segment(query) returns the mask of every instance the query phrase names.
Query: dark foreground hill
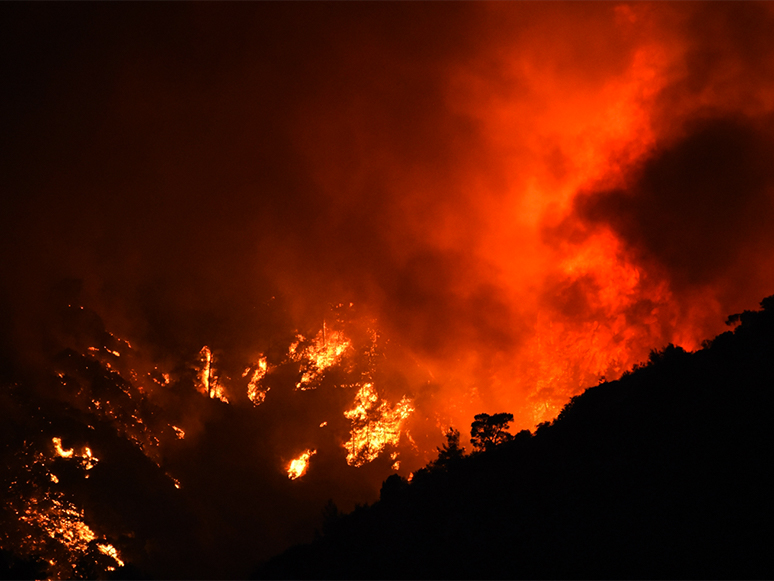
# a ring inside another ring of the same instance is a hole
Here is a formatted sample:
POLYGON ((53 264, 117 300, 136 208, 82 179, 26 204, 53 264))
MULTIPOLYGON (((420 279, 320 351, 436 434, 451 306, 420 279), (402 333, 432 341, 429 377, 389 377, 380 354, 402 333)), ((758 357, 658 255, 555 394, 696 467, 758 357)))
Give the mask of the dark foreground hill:
POLYGON ((774 579, 774 453, 771 422, 774 399, 774 296, 761 301, 764 310, 733 315, 728 322, 738 327, 715 338, 694 354, 673 346, 651 354, 650 361, 616 381, 601 384, 573 399, 551 425, 541 425, 534 435, 525 431, 493 450, 433 464, 415 474, 411 483, 392 475, 383 485, 380 502, 341 516, 329 505, 322 533, 312 544, 294 547, 265 564, 255 575, 260 578, 761 578, 774 579))

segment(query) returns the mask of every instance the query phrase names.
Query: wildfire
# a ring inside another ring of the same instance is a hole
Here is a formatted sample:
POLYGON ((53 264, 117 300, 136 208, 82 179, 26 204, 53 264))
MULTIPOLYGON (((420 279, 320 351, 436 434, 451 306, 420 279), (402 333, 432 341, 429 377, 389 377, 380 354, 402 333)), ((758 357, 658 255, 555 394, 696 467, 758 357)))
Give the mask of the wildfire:
MULTIPOLYGON (((61 493, 45 490, 39 490, 37 495, 21 499, 23 504, 17 511, 19 519, 39 534, 32 535, 26 541, 32 554, 39 554, 44 551, 51 556, 47 561, 50 566, 49 575, 56 579, 73 579, 73 572, 78 563, 84 559, 95 545, 98 550, 112 559, 117 566, 123 567, 124 563, 121 558, 119 552, 113 545, 106 542, 97 542, 98 536, 84 521, 84 511, 65 499, 61 493), (65 547, 64 553, 54 547, 65 547)), ((109 565, 105 568, 109 571, 115 570, 115 566, 109 565)))
POLYGON ((414 410, 413 404, 409 398, 404 397, 392 408, 385 400, 378 404, 379 397, 372 383, 366 383, 361 388, 356 396, 353 408, 344 412, 345 417, 351 420, 352 424, 350 438, 344 445, 348 452, 346 460, 349 465, 359 466, 372 461, 382 452, 387 445, 397 446, 400 440, 402 425, 414 410))
POLYGON ((216 373, 214 362, 214 357, 209 347, 205 345, 200 351, 199 356, 199 364, 196 368, 198 372, 197 381, 198 379, 197 389, 202 393, 213 399, 218 399, 225 403, 230 403, 216 373))
POLYGON ((307 347, 299 351, 298 347, 305 340, 303 336, 298 335, 296 341, 289 347, 289 356, 291 360, 302 362, 302 376, 296 385, 296 389, 313 389, 322 376, 325 370, 339 363, 346 352, 352 344, 341 331, 329 330, 324 322, 322 329, 307 347))
POLYGON ((65 450, 62 446, 62 442, 61 438, 55 437, 52 440, 57 455, 63 458, 80 458, 82 466, 87 470, 91 469, 100 461, 93 454, 89 447, 84 447, 81 454, 75 454, 74 449, 65 450))
POLYGON ((288 477, 289 479, 294 480, 301 477, 306 473, 311 456, 315 454, 316 450, 306 449, 301 455, 290 462, 287 469, 288 477))
MULTIPOLYGON (((261 356, 256 365, 248 385, 248 397, 255 405, 259 405, 265 401, 266 395, 270 388, 261 388, 261 381, 266 375, 268 371, 268 364, 265 356, 261 356)), ((243 377, 245 377, 253 368, 249 367, 244 370, 243 377)))
POLYGON ((65 450, 62 447, 62 443, 61 438, 55 437, 52 440, 56 451, 58 455, 64 458, 69 458, 73 457, 74 451, 73 449, 65 450))
POLYGON ((29 504, 20 519, 29 523, 34 524, 44 530, 51 538, 63 543, 72 551, 85 552, 89 543, 97 538, 96 534, 83 521, 84 514, 82 510, 78 510, 72 503, 59 498, 53 497, 44 500, 45 508, 41 506, 37 498, 29 498, 29 504))
POLYGON ((98 543, 97 546, 100 551, 104 554, 112 558, 120 567, 124 567, 124 562, 120 559, 120 555, 114 546, 110 544, 102 544, 98 543))

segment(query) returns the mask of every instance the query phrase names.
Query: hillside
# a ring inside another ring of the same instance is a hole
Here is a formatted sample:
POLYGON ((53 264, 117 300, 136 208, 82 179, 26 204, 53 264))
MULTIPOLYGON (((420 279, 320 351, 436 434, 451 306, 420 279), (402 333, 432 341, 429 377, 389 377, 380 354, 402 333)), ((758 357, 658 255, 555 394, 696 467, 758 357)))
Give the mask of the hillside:
POLYGON ((437 462, 417 472, 410 482, 393 475, 383 483, 380 501, 340 516, 332 503, 326 507, 323 530, 313 543, 294 547, 263 565, 255 574, 263 578, 774 578, 772 559, 774 460, 771 413, 774 400, 774 295, 761 301, 762 310, 733 315, 727 322, 736 329, 722 334, 693 354, 673 346, 651 353, 650 360, 616 381, 599 384, 572 400, 553 423, 541 425, 534 434, 525 431, 490 451, 468 455, 451 462, 437 462))

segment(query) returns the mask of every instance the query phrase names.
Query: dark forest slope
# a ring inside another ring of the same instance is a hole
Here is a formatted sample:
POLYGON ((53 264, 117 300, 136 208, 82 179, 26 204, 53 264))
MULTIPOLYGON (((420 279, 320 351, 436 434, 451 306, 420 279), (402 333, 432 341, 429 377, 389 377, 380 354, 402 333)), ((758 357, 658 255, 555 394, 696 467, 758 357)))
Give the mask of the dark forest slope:
POLYGON ((256 575, 267 578, 774 578, 772 503, 773 486, 772 405, 774 398, 774 296, 762 301, 763 310, 735 315, 728 320, 737 328, 721 335, 694 354, 672 346, 651 354, 650 361, 618 380, 593 387, 571 401, 552 425, 542 425, 533 436, 526 432, 488 452, 467 456, 446 466, 432 465, 418 472, 410 483, 394 475, 383 484, 381 501, 343 516, 327 514, 323 533, 314 543, 293 548, 265 564, 256 575))

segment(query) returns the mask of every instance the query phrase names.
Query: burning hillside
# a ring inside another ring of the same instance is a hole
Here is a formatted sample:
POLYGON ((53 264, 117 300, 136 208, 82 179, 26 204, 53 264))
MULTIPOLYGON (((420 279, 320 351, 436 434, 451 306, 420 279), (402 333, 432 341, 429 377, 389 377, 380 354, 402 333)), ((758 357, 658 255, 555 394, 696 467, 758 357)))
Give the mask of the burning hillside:
POLYGON ((668 342, 692 351, 721 330, 723 314, 751 308, 774 287, 774 172, 774 83, 771 5, 625 4, 258 4, 231 5, 2 5, 3 135, 11 145, 1 161, 5 193, 0 234, 0 386, 5 405, 8 508, 1 549, 20 555, 41 555, 52 577, 108 575, 126 562, 159 577, 241 575, 254 563, 311 533, 328 498, 344 509, 372 499, 387 474, 407 474, 431 459, 450 425, 462 429, 479 412, 509 411, 517 431, 551 419, 584 387, 615 378, 668 342))
MULTIPOLYGON (((414 429, 420 443, 433 439, 436 423, 411 422, 414 409, 410 392, 392 402, 395 389, 422 389, 396 380, 400 372, 384 360, 389 349, 370 326, 351 316, 343 304, 330 312, 331 318, 311 340, 296 332, 282 355, 258 353, 236 380, 208 345, 191 355, 188 363, 166 370, 150 364, 132 345, 99 328, 99 316, 83 307, 70 305, 62 308, 75 344, 90 345, 80 352, 67 346, 35 374, 4 386, 6 426, 17 438, 6 443, 5 460, 9 468, 2 535, 4 549, 22 558, 39 559, 48 577, 60 579, 108 575, 128 561, 155 575, 169 576, 180 569, 164 569, 154 548, 182 551, 191 560, 190 571, 213 570, 215 561, 250 539, 223 532, 213 548, 199 544, 240 511, 260 520, 279 503, 289 513, 288 527, 275 522, 269 532, 283 541, 267 542, 266 556, 298 535, 291 531, 301 523, 313 526, 317 517, 312 507, 307 514, 298 513, 288 503, 311 507, 343 489, 362 501, 386 470, 398 470, 404 455, 413 466, 425 459, 410 431, 414 429), (149 495, 165 497, 167 523, 158 523, 153 512, 159 500, 148 506, 143 501, 149 495), (198 517, 193 531, 179 531, 179 522, 186 514, 198 517), (312 490, 279 480, 282 473, 290 480, 309 480, 312 490), (375 471, 351 472, 382 457, 375 471), (221 504, 216 514, 208 514, 207 503, 221 504), (233 485, 236 475, 247 480, 233 485)), ((240 547, 243 562, 256 554, 240 547)))

